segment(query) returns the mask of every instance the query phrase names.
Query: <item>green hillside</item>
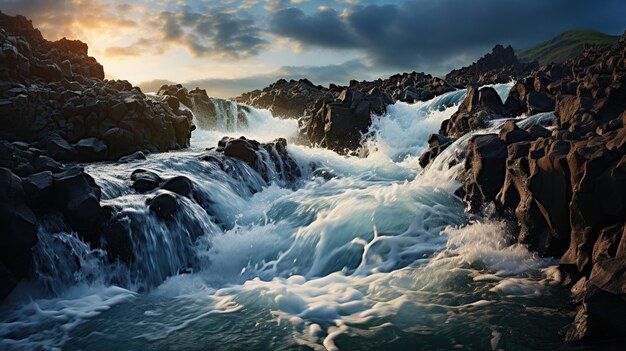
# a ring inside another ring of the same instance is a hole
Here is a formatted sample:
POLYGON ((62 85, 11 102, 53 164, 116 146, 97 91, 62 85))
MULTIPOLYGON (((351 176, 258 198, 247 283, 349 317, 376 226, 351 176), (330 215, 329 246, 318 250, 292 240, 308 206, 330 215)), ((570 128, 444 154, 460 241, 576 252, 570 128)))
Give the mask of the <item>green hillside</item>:
POLYGON ((550 40, 533 47, 525 49, 516 50, 516 55, 518 59, 524 62, 530 62, 536 59, 541 64, 547 64, 553 62, 561 63, 575 56, 581 52, 585 44, 596 44, 609 45, 615 43, 619 37, 605 34, 591 29, 574 29, 562 33, 556 37, 550 40))

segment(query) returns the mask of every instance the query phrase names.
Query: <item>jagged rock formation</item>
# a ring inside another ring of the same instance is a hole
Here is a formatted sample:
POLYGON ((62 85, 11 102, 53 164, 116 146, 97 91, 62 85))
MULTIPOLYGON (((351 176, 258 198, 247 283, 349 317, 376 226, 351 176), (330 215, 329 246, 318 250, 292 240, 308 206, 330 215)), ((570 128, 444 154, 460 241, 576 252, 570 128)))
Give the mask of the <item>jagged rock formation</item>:
POLYGON ((452 137, 458 137, 474 130, 485 128, 490 120, 510 116, 511 112, 504 105, 495 89, 488 87, 479 89, 478 85, 469 85, 467 89, 467 95, 457 111, 447 120, 442 123, 439 133, 445 136, 452 137))
POLYGON ((471 65, 458 69, 452 71, 446 75, 445 80, 458 87, 463 87, 469 84, 476 83, 483 85, 488 84, 504 83, 527 76, 531 70, 538 66, 537 62, 525 63, 519 62, 511 46, 496 45, 492 50, 492 52, 487 54, 471 65))
POLYGON ((362 135, 367 132, 371 122, 371 114, 379 115, 385 113, 387 105, 400 101, 411 103, 418 101, 425 101, 455 89, 443 80, 423 73, 413 72, 395 75, 384 80, 380 79, 373 81, 351 81, 348 87, 331 85, 327 88, 315 85, 306 79, 287 81, 282 79, 261 90, 246 93, 235 99, 239 102, 259 108, 269 109, 275 116, 300 119, 302 139, 312 144, 329 148, 342 153, 353 151, 359 147, 362 135))
POLYGON ((239 127, 245 127, 249 124, 245 114, 251 111, 249 106, 233 102, 229 100, 219 98, 209 97, 205 89, 196 88, 190 91, 180 84, 174 85, 162 85, 157 94, 164 97, 173 96, 195 114, 197 126, 202 129, 211 130, 219 129, 236 131, 239 127))
POLYGON ((256 90, 245 93, 234 99, 238 102, 259 108, 270 110, 275 117, 286 118, 300 118, 309 110, 315 102, 330 90, 315 84, 306 79, 288 81, 281 79, 260 90, 256 90))
POLYGON ((120 226, 115 223, 113 209, 100 205, 101 190, 94 180, 79 167, 64 165, 60 162, 89 162, 115 159, 133 153, 129 158, 145 158, 144 151, 164 151, 188 146, 193 127, 190 114, 178 109, 177 98, 150 98, 126 81, 109 81, 104 79, 103 67, 93 57, 89 57, 87 45, 79 41, 63 39, 53 42, 46 40, 30 21, 22 16, 8 16, 0 12, 0 114, 3 122, 0 127, 0 220, 5 226, 0 237, 0 276, 2 280, 0 299, 8 295, 19 281, 29 275, 32 258, 31 248, 38 242, 39 217, 52 213, 60 214, 66 224, 94 247, 100 247, 102 238, 111 245, 120 245, 120 226))
POLYGON ((86 241, 97 247, 100 243, 101 234, 108 224, 111 216, 110 210, 100 205, 101 192, 92 177, 85 173, 82 168, 64 166, 36 149, 23 142, 14 142, 0 141, 0 206, 0 219, 5 226, 0 237, 0 269, 3 273, 3 287, 0 291, 0 300, 9 294, 18 281, 28 276, 32 261, 31 249, 38 241, 38 217, 54 212, 62 215, 66 223, 86 241))
POLYGON ((3 117, 0 133, 2 139, 27 142, 55 159, 63 161, 96 161, 114 159, 140 150, 159 151, 188 147, 192 128, 190 115, 178 109, 177 105, 148 97, 125 81, 105 81, 103 67, 92 57, 88 56, 88 46, 80 41, 63 39, 53 42, 44 39, 39 31, 33 28, 31 21, 22 16, 10 16, 0 13, 0 113, 3 117))
MULTIPOLYGON (((515 85, 504 104, 494 104, 510 115, 531 114, 556 109, 552 132, 538 126, 523 131, 512 121, 507 122, 500 133, 477 136, 469 143, 466 162, 468 175, 462 191, 472 210, 477 211, 488 203, 493 202, 499 214, 519 224, 517 240, 543 256, 560 256, 560 267, 579 304, 577 319, 566 335, 568 341, 610 345, 620 338, 624 329, 615 313, 626 309, 626 285, 624 281, 626 265, 626 112, 626 34, 613 46, 588 47, 579 56, 563 65, 549 65, 541 67, 515 85)), ((473 129, 473 124, 457 117, 445 123, 445 131, 473 129)), ((468 109, 477 99, 475 93, 469 95, 458 112, 471 116, 472 109, 468 109)), ((480 110, 492 105, 479 102, 480 110)))

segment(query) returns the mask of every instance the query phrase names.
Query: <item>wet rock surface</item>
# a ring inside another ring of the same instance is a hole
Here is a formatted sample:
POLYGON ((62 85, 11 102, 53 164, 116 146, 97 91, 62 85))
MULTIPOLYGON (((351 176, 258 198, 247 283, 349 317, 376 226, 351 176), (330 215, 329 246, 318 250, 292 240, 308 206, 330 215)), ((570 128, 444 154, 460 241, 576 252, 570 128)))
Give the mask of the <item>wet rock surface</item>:
POLYGON ((555 110, 555 118, 549 130, 537 125, 527 129, 519 128, 514 121, 507 121, 498 134, 476 136, 468 145, 466 164, 467 176, 461 193, 470 205, 470 210, 478 212, 490 203, 494 203, 498 215, 517 224, 516 240, 543 256, 560 257, 560 268, 565 277, 565 284, 575 292, 578 313, 565 338, 574 347, 614 347, 623 341, 623 324, 619 316, 626 305, 626 286, 624 280, 626 269, 624 236, 626 217, 626 34, 613 46, 587 47, 580 55, 562 65, 547 65, 534 70, 531 75, 517 82, 505 102, 480 99, 480 90, 470 89, 458 112, 442 125, 442 133, 453 136, 485 126, 484 121, 503 116, 528 115, 555 110), (481 118, 481 111, 488 112, 481 118))
POLYGON ((317 86, 305 79, 297 81, 280 80, 263 89, 250 92, 237 97, 236 101, 260 108, 269 109, 276 116, 287 118, 299 118, 301 138, 305 143, 328 148, 341 153, 349 153, 360 147, 362 136, 370 128, 372 115, 383 115, 386 111, 386 106, 397 101, 412 103, 431 99, 436 96, 456 89, 442 79, 423 73, 412 72, 394 75, 385 80, 381 79, 373 81, 351 81, 348 86, 339 86, 332 84, 328 87, 317 86))
POLYGON ((233 102, 229 100, 213 97, 209 97, 205 89, 196 88, 190 91, 180 84, 174 85, 162 85, 156 95, 161 96, 171 105, 178 106, 178 101, 194 113, 199 128, 207 130, 236 130, 239 128, 244 128, 248 126, 248 121, 245 114, 250 111, 250 107, 246 105, 233 102))
POLYGON ((287 185, 293 184, 298 178, 302 176, 302 172, 295 161, 287 151, 287 141, 283 138, 279 138, 271 142, 265 143, 261 143, 255 140, 246 139, 244 136, 237 138, 225 137, 220 140, 217 147, 210 150, 200 157, 203 161, 215 163, 223 170, 230 173, 234 177, 239 178, 246 175, 234 173, 235 169, 227 164, 235 160, 243 161, 246 164, 253 170, 259 173, 265 182, 269 182, 278 180, 286 182, 287 185))

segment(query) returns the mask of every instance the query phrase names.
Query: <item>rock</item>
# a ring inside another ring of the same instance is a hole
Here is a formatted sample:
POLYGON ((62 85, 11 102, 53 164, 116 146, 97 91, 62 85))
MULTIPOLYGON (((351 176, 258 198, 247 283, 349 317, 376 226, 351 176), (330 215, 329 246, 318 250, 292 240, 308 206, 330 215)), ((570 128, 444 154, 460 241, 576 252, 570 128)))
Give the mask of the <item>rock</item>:
POLYGON ((142 151, 138 151, 134 153, 126 156, 120 157, 117 161, 117 162, 122 163, 128 163, 134 161, 140 160, 144 160, 146 159, 146 155, 147 154, 142 151))
POLYGON ((188 90, 180 84, 175 85, 163 85, 156 94, 163 96, 164 95, 170 95, 175 97, 182 103, 187 107, 191 109, 193 107, 193 103, 190 101, 188 90))
POLYGON ((420 156, 419 161, 421 167, 424 168, 436 157, 451 144, 454 140, 445 136, 438 134, 430 134, 428 138, 428 149, 420 156))
POLYGON ((4 299, 14 290, 17 285, 17 279, 9 269, 0 261, 0 301, 4 299))
POLYGON ((190 112, 170 108, 168 101, 157 97, 144 95, 141 91, 125 81, 104 80, 104 69, 93 57, 89 57, 87 45, 79 41, 64 39, 53 42, 44 39, 28 20, 20 16, 10 16, 0 13, 0 29, 7 39, 2 39, 2 52, 11 52, 11 57, 3 61, 3 68, 0 72, 0 115, 4 116, 0 127, 0 138, 11 140, 24 140, 47 152, 49 156, 59 161, 86 162, 113 160, 140 150, 163 151, 188 147, 193 126, 190 112))
POLYGON ((242 160, 247 163, 252 165, 256 161, 258 157, 256 152, 259 148, 255 144, 250 142, 244 138, 238 139, 231 139, 226 142, 224 148, 224 154, 227 156, 237 158, 242 160))
POLYGON ((487 54, 476 62, 469 66, 454 70, 447 74, 445 80, 458 87, 464 87, 471 83, 488 84, 507 83, 512 80, 518 80, 526 76, 538 65, 536 62, 530 63, 523 63, 519 62, 511 46, 504 47, 501 45, 496 45, 492 50, 492 52, 487 54))
POLYGON ((102 141, 94 137, 82 139, 73 145, 74 148, 78 154, 78 159, 87 162, 91 161, 106 160, 108 155, 108 147, 102 141))
POLYGON ((123 218, 119 218, 119 216, 113 216, 104 227, 102 236, 109 261, 113 262, 118 260, 123 263, 129 265, 132 261, 134 257, 133 252, 133 244, 130 236, 130 232, 123 218))
POLYGON ((530 141, 533 139, 530 133, 520 128, 516 125, 515 121, 511 120, 507 120, 504 124, 499 134, 500 139, 505 142, 507 146, 511 144, 523 141, 530 141))
POLYGON ((554 111, 555 107, 554 99, 550 98, 546 93, 541 92, 531 91, 528 95, 526 100, 527 102, 527 110, 530 115, 539 113, 554 111))
MULTIPOLYGON (((626 66, 622 64, 626 42, 626 33, 612 46, 587 46, 580 55, 562 65, 545 65, 533 71, 530 76, 518 82, 509 94, 504 109, 511 114, 530 114, 550 110, 555 100, 555 118, 551 131, 539 126, 530 127, 525 134, 510 122, 501 133, 501 139, 507 143, 504 182, 500 184, 499 169, 502 159, 502 146, 496 146, 492 136, 489 149, 497 151, 495 158, 480 154, 475 142, 470 142, 466 167, 469 173, 463 188, 471 210, 476 211, 491 201, 491 195, 499 187, 491 215, 518 224, 516 240, 541 256, 560 257, 559 267, 564 277, 564 284, 572 287, 578 309, 576 320, 567 333, 568 348, 595 349, 622 348, 624 330, 619 316, 624 313, 626 290, 626 245, 624 224, 626 220, 626 94, 626 66), (495 161, 491 180, 479 179, 479 174, 490 161, 495 161)), ((467 120, 457 121, 463 125, 467 120)))
POLYGON ((541 137, 542 138, 547 138, 551 136, 552 134, 549 130, 539 125, 534 125, 526 130, 530 133, 531 139, 531 140, 535 140, 541 137))
POLYGON ((44 148, 49 152, 50 156, 57 160, 66 161, 76 159, 77 153, 75 149, 64 139, 57 134, 54 134, 49 137, 47 141, 44 145, 44 148))
POLYGON ((26 202, 30 208, 42 212, 54 206, 54 199, 53 176, 51 171, 43 171, 31 175, 21 180, 25 192, 26 202))
POLYGON ((474 136, 468 146, 468 151, 465 168, 470 171, 466 185, 464 188, 466 195, 465 199, 469 202, 472 209, 477 210, 482 203, 486 203, 494 200, 504 183, 506 166, 507 150, 505 143, 496 134, 489 134, 474 136))
POLYGON ((472 85, 468 87, 467 95, 457 111, 450 118, 442 123, 439 134, 450 137, 458 137, 475 130, 485 128, 490 120, 507 116, 508 114, 505 107, 495 89, 488 87, 480 89, 478 86, 472 85))
POLYGON ((107 147, 108 147, 109 153, 112 157, 117 158, 132 153, 135 148, 134 141, 134 137, 132 133, 127 130, 120 128, 115 127, 110 129, 103 134, 102 138, 107 147))
POLYGON ((565 339, 568 342, 591 342, 602 343, 603 347, 609 347, 612 343, 614 346, 623 345, 622 337, 626 333, 626 329, 621 318, 626 312, 626 301, 620 296, 604 291, 600 289, 592 288, 587 293, 582 304, 579 307, 573 324, 567 332, 565 339))
POLYGON ((324 168, 319 168, 314 171, 313 172, 311 176, 313 178, 321 178, 327 181, 332 179, 336 177, 336 176, 332 171, 332 170, 324 168))
POLYGON ((591 272, 590 275, 588 284, 592 285, 612 294, 624 296, 623 295, 626 290, 626 255, 612 258, 602 259, 595 263, 591 272))
POLYGON ((99 241, 99 229, 105 214, 100 205, 101 191, 92 177, 87 174, 80 168, 73 168, 54 175, 54 195, 56 208, 60 209, 68 223, 87 241, 92 242, 95 246, 99 241))
POLYGON ((193 196, 193 189, 194 191, 193 183, 187 177, 183 176, 177 176, 171 178, 167 180, 161 185, 161 189, 170 191, 177 194, 191 199, 193 196))
POLYGON ((10 292, 11 276, 17 279, 25 278, 28 274, 30 269, 32 258, 31 248, 38 242, 37 231, 37 220, 35 215, 26 204, 25 199, 25 195, 20 178, 15 175, 9 170, 5 168, 0 168, 0 222, 4 228, 0 231, 0 265, 7 269, 11 274, 4 273, 5 278, 9 284, 6 288, 0 289, 5 291, 2 297, 6 296, 6 291, 10 292))
POLYGON ((155 173, 151 171, 147 171, 142 169, 136 169, 131 175, 131 180, 133 181, 132 188, 139 193, 145 193, 153 190, 159 187, 162 181, 161 177, 155 173))
POLYGON ((162 219, 172 219, 178 210, 178 200, 174 194, 166 191, 163 191, 151 199, 148 200, 149 209, 158 217, 162 219))
POLYGON ((360 146, 362 135, 368 131, 372 114, 381 115, 385 113, 386 106, 399 100, 411 103, 418 101, 424 101, 453 90, 453 86, 441 79, 424 73, 411 72, 392 76, 387 79, 368 82, 351 81, 350 86, 344 87, 332 84, 327 88, 316 86, 306 79, 297 81, 280 80, 261 90, 256 90, 242 95, 235 100, 259 108, 265 108, 271 110, 274 116, 289 118, 299 118, 301 139, 315 145, 329 148, 341 153, 355 152, 360 146))
MULTIPOLYGON (((287 141, 283 138, 279 138, 271 142, 262 144, 254 140, 248 140, 243 137, 236 139, 225 137, 218 142, 218 147, 206 149, 208 152, 200 156, 201 161, 212 163, 232 176, 245 182, 246 175, 237 170, 240 168, 233 164, 233 159, 240 159, 247 163, 250 168, 258 173, 268 184, 274 181, 278 181, 285 186, 293 185, 302 174, 299 166, 289 154, 287 150, 287 141)), ((261 189, 250 187, 250 191, 253 193, 261 189)), ((247 169, 243 173, 248 174, 247 169)))

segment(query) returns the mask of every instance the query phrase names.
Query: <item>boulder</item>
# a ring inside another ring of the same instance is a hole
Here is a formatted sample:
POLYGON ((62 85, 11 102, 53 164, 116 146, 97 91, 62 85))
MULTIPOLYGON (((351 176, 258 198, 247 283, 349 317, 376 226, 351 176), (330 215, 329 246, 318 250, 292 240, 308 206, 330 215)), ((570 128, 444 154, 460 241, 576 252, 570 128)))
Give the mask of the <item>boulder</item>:
POLYGON ((506 166, 507 152, 506 144, 495 134, 487 134, 473 137, 468 146, 468 152, 466 160, 465 167, 469 172, 465 187, 465 199, 470 203, 470 207, 474 210, 478 210, 481 204, 493 201, 504 184, 506 166))
POLYGON ((487 127, 489 121, 495 119, 505 117, 509 115, 497 92, 491 87, 480 88, 475 85, 469 85, 467 95, 459 107, 458 111, 453 114, 450 119, 443 122, 440 129, 439 134, 450 137, 459 137, 471 131, 487 127))
POLYGON ((85 173, 83 169, 77 168, 72 168, 60 173, 54 174, 54 192, 55 206, 63 213, 66 220, 85 240, 90 242, 96 246, 99 242, 99 229, 106 214, 100 205, 101 193, 100 189, 92 177, 85 173))
POLYGON ((128 223, 118 215, 115 215, 111 217, 103 228, 102 236, 103 246, 107 253, 107 258, 112 262, 120 260, 119 261, 128 265, 131 263, 134 257, 133 244, 130 235, 130 231, 127 227, 128 223))
POLYGON ((500 139, 504 142, 507 146, 514 143, 525 141, 529 141, 533 140, 532 135, 528 132, 518 127, 514 120, 507 120, 504 124, 499 134, 500 139))
POLYGON ((170 191, 177 194, 191 199, 193 196, 193 191, 194 189, 193 184, 190 179, 184 176, 176 176, 166 180, 161 186, 161 189, 170 191))
POLYGON ((73 146, 77 153, 78 160, 85 162, 99 161, 106 160, 108 156, 108 147, 102 141, 95 137, 80 139, 76 144, 73 145, 73 146))
POLYGON ((36 173, 22 179, 22 183, 26 198, 26 202, 30 208, 39 212, 43 212, 53 207, 54 205, 54 190, 53 183, 54 179, 51 171, 43 171, 42 172, 36 173))
POLYGON ((154 213, 159 218, 168 220, 173 218, 177 211, 179 207, 178 200, 175 194, 167 191, 162 191, 157 195, 147 201, 150 211, 154 213))
POLYGON ((430 134, 428 138, 428 146, 427 150, 423 152, 419 159, 420 167, 424 168, 435 158, 450 145, 455 140, 439 134, 430 134))
MULTIPOLYGON (((32 258, 31 248, 38 242, 37 231, 37 219, 35 215, 27 205, 25 193, 23 189, 21 179, 6 168, 0 168, 0 222, 4 228, 0 232, 0 262, 2 266, 12 274, 5 273, 5 278, 10 285, 11 281, 11 276, 16 279, 21 279, 27 276, 30 269, 32 258)), ((10 291, 7 286, 5 290, 10 291)))
POLYGON ((137 169, 131 173, 131 179, 133 182, 131 186, 133 189, 139 193, 145 193, 153 190, 159 187, 162 181, 161 177, 154 172, 141 169, 137 169))
POLYGON ((224 155, 240 159, 247 163, 251 165, 258 159, 257 153, 258 145, 249 141, 242 137, 238 139, 230 139, 225 142, 224 149, 224 155))

